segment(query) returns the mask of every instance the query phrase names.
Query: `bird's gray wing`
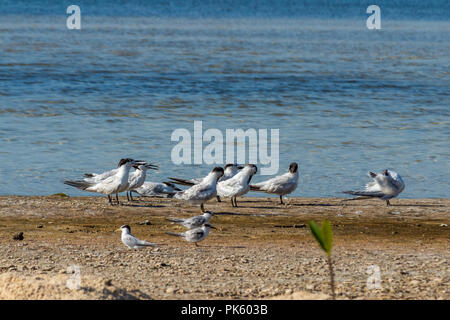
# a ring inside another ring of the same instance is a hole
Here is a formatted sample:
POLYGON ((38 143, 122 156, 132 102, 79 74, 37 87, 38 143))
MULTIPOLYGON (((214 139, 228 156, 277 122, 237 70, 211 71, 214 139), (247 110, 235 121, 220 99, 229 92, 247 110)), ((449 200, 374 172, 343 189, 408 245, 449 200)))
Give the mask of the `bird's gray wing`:
POLYGON ((189 224, 200 226, 204 224, 206 219, 202 216, 195 216, 193 217, 188 219, 185 221, 191 223, 189 224))

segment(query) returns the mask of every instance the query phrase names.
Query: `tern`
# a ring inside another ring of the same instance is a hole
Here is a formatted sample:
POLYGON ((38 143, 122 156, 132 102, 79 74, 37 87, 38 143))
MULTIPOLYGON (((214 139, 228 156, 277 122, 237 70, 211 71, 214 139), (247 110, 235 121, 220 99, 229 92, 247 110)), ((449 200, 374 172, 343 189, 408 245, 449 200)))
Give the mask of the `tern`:
MULTIPOLYGON (((217 184, 217 195, 221 197, 231 197, 231 202, 233 207, 237 207, 237 202, 236 198, 245 194, 250 190, 249 184, 253 176, 253 175, 257 173, 257 166, 253 164, 248 164, 234 176, 224 181, 219 181, 217 184)), ((195 185, 193 180, 187 180, 176 178, 169 178, 175 182, 184 185, 195 185)))
POLYGON ((94 173, 85 173, 84 176, 86 178, 82 179, 87 182, 98 182, 112 176, 116 174, 121 166, 125 163, 131 161, 144 162, 140 160, 136 160, 129 158, 124 158, 119 161, 117 168, 110 170, 100 174, 94 173))
POLYGON ((282 196, 292 193, 297 188, 299 176, 298 169, 298 164, 294 162, 289 165, 289 171, 283 175, 277 176, 268 180, 250 185, 250 191, 260 191, 265 192, 271 194, 275 194, 279 195, 280 199, 280 204, 284 204, 282 196))
POLYGON ((146 174, 148 169, 157 170, 158 167, 152 164, 148 164, 142 165, 136 165, 132 166, 137 170, 129 174, 128 182, 129 184, 127 191, 127 199, 133 201, 132 192, 130 192, 140 187, 144 184, 146 178, 146 174))
POLYGON ((245 194, 249 192, 250 188, 250 182, 252 178, 257 172, 257 166, 253 164, 248 164, 239 172, 231 178, 225 181, 219 182, 217 185, 217 192, 218 196, 231 198, 231 202, 233 207, 237 207, 237 197, 245 194))
POLYGON ((169 182, 155 183, 157 182, 151 182, 147 181, 149 182, 144 182, 144 184, 138 188, 131 190, 136 193, 137 193, 142 196, 150 196, 163 197, 172 196, 177 192, 182 190, 176 187, 173 183, 169 182))
POLYGON ((405 188, 405 184, 399 174, 391 170, 386 169, 382 173, 378 174, 371 172, 367 174, 374 180, 366 184, 364 191, 345 191, 342 193, 360 196, 349 200, 355 200, 371 198, 378 198, 386 201, 386 205, 389 206, 390 204, 389 200, 393 198, 398 196, 405 188))
POLYGON ((189 242, 193 242, 198 247, 197 242, 201 241, 205 239, 209 233, 211 228, 215 229, 217 229, 207 222, 203 226, 185 231, 185 232, 181 233, 165 232, 169 235, 181 237, 185 239, 185 240, 189 242))
POLYGON ((174 218, 170 217, 166 219, 170 221, 174 222, 183 226, 188 229, 191 229, 199 227, 209 222, 209 221, 214 214, 212 211, 207 211, 202 215, 196 216, 189 218, 185 219, 179 218, 174 218))
MULTIPOLYGON (((224 170, 224 175, 217 181, 220 182, 225 181, 235 176, 240 170, 244 168, 243 166, 229 163, 225 165, 224 170)), ((202 180, 202 178, 196 178, 188 180, 175 178, 169 178, 171 179, 176 183, 181 185, 185 185, 192 186, 192 185, 200 183, 202 180)), ((218 202, 221 202, 220 196, 217 195, 217 198, 218 202)))
POLYGON ((200 183, 194 185, 188 189, 178 192, 173 195, 173 198, 187 201, 193 205, 200 205, 202 212, 205 212, 204 203, 213 198, 217 196, 217 181, 223 176, 224 172, 223 168, 219 167, 215 167, 206 177, 204 177, 200 183))
POLYGON ((138 164, 142 164, 142 162, 130 159, 122 159, 124 160, 118 169, 116 173, 102 180, 95 182, 96 181, 89 182, 85 180, 71 181, 73 180, 65 180, 64 183, 65 184, 72 186, 84 191, 93 192, 104 194, 108 196, 109 203, 112 205, 111 195, 116 194, 117 205, 118 203, 119 205, 118 194, 119 193, 127 190, 128 184, 129 172, 132 166, 138 164))
POLYGON ((157 244, 148 242, 137 238, 131 234, 131 230, 129 226, 127 225, 123 225, 117 231, 121 230, 122 234, 121 239, 124 245, 131 249, 141 249, 148 246, 155 247, 157 246, 157 244))
MULTIPOLYGON (((224 175, 220 178, 218 182, 226 181, 227 180, 235 176, 238 172, 244 168, 243 166, 235 164, 226 164, 224 168, 224 175)), ((220 196, 218 194, 217 197, 218 202, 221 202, 220 196)))

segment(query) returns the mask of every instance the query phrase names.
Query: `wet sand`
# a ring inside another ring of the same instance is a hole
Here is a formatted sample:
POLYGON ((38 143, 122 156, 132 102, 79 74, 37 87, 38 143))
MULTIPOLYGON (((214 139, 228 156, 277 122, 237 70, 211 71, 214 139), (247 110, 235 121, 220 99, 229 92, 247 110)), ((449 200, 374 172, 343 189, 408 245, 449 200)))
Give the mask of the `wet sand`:
POLYGON ((35 197, 1 196, 0 201, 0 299, 328 299, 330 294, 328 270, 325 257, 307 227, 308 221, 328 219, 332 222, 334 237, 333 257, 338 299, 449 299, 450 261, 450 199, 393 199, 389 208, 380 200, 343 201, 337 198, 290 198, 285 205, 279 205, 277 198, 238 198, 238 208, 232 208, 230 201, 219 203, 210 200, 204 207, 217 213, 210 222, 219 230, 212 230, 208 238, 196 247, 180 238, 167 235, 166 231, 183 232, 183 228, 166 220, 168 216, 187 217, 199 214, 201 209, 171 199, 151 198, 139 198, 131 204, 122 197, 120 206, 109 206, 105 197, 35 197), (120 241, 120 232, 113 232, 123 224, 130 224, 133 234, 142 239, 158 243, 160 247, 129 251, 120 241), (379 268, 380 286, 368 286, 368 280, 376 278, 372 270, 379 268), (77 281, 69 266, 80 272, 80 288, 75 290, 70 284, 77 281), (12 240, 17 232, 23 232, 24 240, 12 240))

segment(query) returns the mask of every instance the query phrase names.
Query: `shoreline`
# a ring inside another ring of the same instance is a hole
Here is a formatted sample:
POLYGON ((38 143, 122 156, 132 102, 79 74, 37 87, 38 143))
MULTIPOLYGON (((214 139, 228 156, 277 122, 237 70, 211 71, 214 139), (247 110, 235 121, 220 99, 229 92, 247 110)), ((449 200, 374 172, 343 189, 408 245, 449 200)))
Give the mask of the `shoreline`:
POLYGON ((0 299, 275 299, 329 299, 329 287, 325 256, 314 241, 307 225, 311 219, 319 223, 324 219, 329 219, 333 225, 334 245, 332 256, 334 260, 338 299, 450 299, 449 282, 450 199, 393 199, 392 206, 386 207, 384 201, 374 200, 345 201, 341 198, 289 198, 284 206, 279 204, 277 198, 262 198, 246 197, 238 199, 239 208, 233 208, 227 199, 221 203, 212 200, 205 204, 205 209, 216 213, 210 223, 216 227, 198 248, 180 238, 168 236, 165 232, 183 232, 183 228, 166 220, 168 216, 187 217, 200 214, 200 209, 172 199, 158 198, 138 198, 134 203, 127 203, 126 197, 119 197, 123 205, 110 207, 105 197, 11 196, 0 196, 0 299), (130 224, 133 234, 142 239, 160 244, 157 249, 129 250, 120 242, 120 234, 113 231, 124 224, 130 224), (80 291, 66 288, 67 268, 72 265, 80 265, 82 283, 80 291), (379 266, 381 275, 381 288, 369 290, 367 286, 367 268, 374 265, 379 266), (11 240, 16 232, 24 232, 24 241, 11 240))

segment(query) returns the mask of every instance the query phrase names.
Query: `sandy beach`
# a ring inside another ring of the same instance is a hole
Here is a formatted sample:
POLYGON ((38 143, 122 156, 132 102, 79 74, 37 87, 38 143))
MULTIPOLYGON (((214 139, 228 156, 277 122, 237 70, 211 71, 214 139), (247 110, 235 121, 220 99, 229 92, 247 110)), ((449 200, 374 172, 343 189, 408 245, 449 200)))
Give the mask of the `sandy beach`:
POLYGON ((336 198, 289 198, 286 205, 279 205, 276 198, 240 198, 239 208, 232 208, 229 201, 222 202, 210 201, 205 208, 216 213, 211 222, 216 228, 198 248, 180 238, 167 235, 167 231, 180 232, 185 229, 166 220, 168 216, 187 217, 199 214, 201 210, 169 199, 155 198, 141 198, 130 204, 123 197, 121 206, 110 206, 104 197, 65 197, 61 196, 35 197, 3 196, 0 200, 0 299, 330 299, 329 276, 325 257, 312 237, 307 225, 310 220, 321 221, 328 218, 332 223, 334 234, 333 258, 335 269, 338 299, 449 299, 449 249, 450 199, 394 199, 388 208, 383 201, 369 200, 345 202, 336 198), (123 224, 130 224, 133 234, 142 239, 158 243, 159 247, 136 251, 127 249, 120 241, 120 232, 113 232, 123 224), (380 287, 368 287, 367 281, 379 267, 380 287), (24 240, 13 240, 14 235, 23 231, 24 240), (79 286, 71 286, 78 271, 79 286))

